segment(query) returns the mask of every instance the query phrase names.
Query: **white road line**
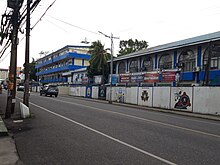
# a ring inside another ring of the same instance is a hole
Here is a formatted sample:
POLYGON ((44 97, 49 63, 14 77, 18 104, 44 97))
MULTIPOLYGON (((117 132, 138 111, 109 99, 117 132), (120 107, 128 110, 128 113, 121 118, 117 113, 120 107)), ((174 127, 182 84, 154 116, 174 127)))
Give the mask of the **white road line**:
POLYGON ((117 115, 125 116, 127 117, 136 119, 149 122, 162 125, 165 126, 179 129, 192 132, 204 135, 212 136, 213 137, 220 138, 220 135, 217 135, 201 131, 196 130, 183 127, 179 126, 176 126, 174 125, 161 122, 148 119, 143 118, 130 115, 121 113, 119 112, 115 112, 103 109, 98 108, 85 105, 81 104, 75 103, 70 102, 56 99, 52 99, 60 102, 61 102, 70 104, 79 106, 86 107, 90 109, 94 109, 100 111, 106 112, 114 114, 119 114, 117 115))
MULTIPOLYGON (((172 117, 173 118, 185 120, 192 121, 196 122, 209 124, 214 125, 218 125, 219 127, 220 123, 206 122, 208 121, 194 120, 197 118, 194 119, 186 118, 187 116, 182 117, 170 115, 162 113, 158 114, 159 113, 155 113, 155 111, 149 111, 147 112, 155 115, 164 116, 172 117)), ((59 96, 59 97, 64 98, 72 99, 73 98, 63 96, 59 96)), ((35 93, 31 93, 35 96, 39 96, 39 95, 35 93)), ((153 107, 148 107, 151 108, 153 107)), ((85 99, 84 101, 86 101, 85 99)), ((131 108, 133 108, 132 106, 131 108)))
POLYGON ((37 107, 54 115, 64 119, 75 124, 87 129, 98 134, 103 136, 116 142, 126 146, 135 150, 149 156, 154 158, 167 164, 172 165, 176 165, 176 164, 160 157, 148 152, 134 146, 120 140, 110 136, 106 134, 94 129, 90 127, 75 121, 66 117, 51 111, 47 109, 36 104, 30 102, 33 106, 37 107))

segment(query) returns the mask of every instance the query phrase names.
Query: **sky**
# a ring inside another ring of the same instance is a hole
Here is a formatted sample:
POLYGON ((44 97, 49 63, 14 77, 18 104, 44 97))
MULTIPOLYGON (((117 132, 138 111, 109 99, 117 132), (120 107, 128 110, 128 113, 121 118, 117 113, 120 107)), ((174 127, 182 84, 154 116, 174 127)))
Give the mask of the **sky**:
MULTIPOLYGON (((51 6, 46 14, 35 27, 31 30, 30 43, 30 60, 40 58, 40 51, 46 51, 53 52, 67 45, 87 45, 80 42, 86 39, 89 43, 99 40, 106 48, 110 48, 111 44, 110 39, 103 36, 98 31, 110 36, 112 32, 114 37, 120 37, 114 40, 114 55, 116 56, 119 50, 119 44, 120 40, 136 39, 140 41, 144 40, 148 42, 149 47, 151 47, 176 41, 193 37, 218 31, 220 31, 220 24, 219 20, 220 16, 220 0, 144 0, 138 0, 134 1, 130 0, 113 0, 109 1, 97 0, 82 0, 78 1, 70 0, 56 0, 56 2, 51 6)), ((42 0, 36 9, 31 15, 31 28, 38 21, 41 16, 52 3, 55 0, 42 0)), ((22 67, 25 60, 25 43, 24 34, 19 33, 18 58, 17 66, 21 66, 22 67)), ((9 48, 0 60, 0 68, 7 68, 10 64, 10 50, 9 48)), ((1 16, 5 12, 7 4, 7 0, 0 0, 0 12, 1 16)), ((25 26, 23 26, 21 30, 25 30, 25 26)), ((4 47, 0 46, 0 50, 4 47)))

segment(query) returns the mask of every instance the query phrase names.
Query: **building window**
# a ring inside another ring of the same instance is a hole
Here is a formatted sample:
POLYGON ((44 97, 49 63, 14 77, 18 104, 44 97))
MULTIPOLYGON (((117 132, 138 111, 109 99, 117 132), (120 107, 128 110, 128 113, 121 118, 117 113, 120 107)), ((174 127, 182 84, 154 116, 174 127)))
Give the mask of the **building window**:
POLYGON ((123 60, 121 63, 120 61, 118 68, 118 72, 119 74, 124 73, 125 73, 126 68, 125 63, 123 60))
POLYGON ((131 61, 129 67, 129 72, 132 73, 138 72, 138 61, 139 60, 135 59, 131 61))
POLYGON ((170 54, 164 54, 160 57, 159 64, 159 68, 162 69, 172 69, 172 58, 170 54))
POLYGON ((151 57, 146 57, 143 59, 142 68, 141 67, 142 71, 152 71, 153 69, 153 61, 151 57))
POLYGON ((193 70, 195 66, 196 60, 196 56, 192 50, 183 50, 185 51, 181 52, 180 57, 179 55, 178 65, 181 66, 181 69, 186 72, 189 71, 193 71, 193 70))
MULTIPOLYGON (((212 55, 210 62, 210 70, 220 69, 220 45, 213 45, 212 50, 211 57, 212 55)), ((203 70, 205 70, 207 66, 208 62, 209 52, 209 48, 206 48, 206 49, 203 56, 203 70)))

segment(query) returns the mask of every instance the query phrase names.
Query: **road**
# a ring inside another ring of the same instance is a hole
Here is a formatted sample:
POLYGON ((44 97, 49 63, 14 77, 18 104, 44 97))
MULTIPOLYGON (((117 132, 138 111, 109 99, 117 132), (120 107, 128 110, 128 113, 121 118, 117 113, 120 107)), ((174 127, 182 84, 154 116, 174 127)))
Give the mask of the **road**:
MULTIPOLYGON (((138 108, 134 108, 105 103, 86 99, 71 97, 43 97, 36 93, 31 95, 30 100, 30 108, 34 116, 32 119, 25 120, 23 129, 14 132, 15 139, 19 155, 25 165, 39 165, 43 164, 52 165, 58 164, 67 165, 86 165, 84 164, 94 165, 135 164, 146 164, 150 165, 161 164, 191 164, 195 165, 208 164, 217 165, 220 161, 220 122, 159 112, 153 111, 142 110, 138 108)), ((22 93, 18 92, 17 102, 22 98, 22 93)))

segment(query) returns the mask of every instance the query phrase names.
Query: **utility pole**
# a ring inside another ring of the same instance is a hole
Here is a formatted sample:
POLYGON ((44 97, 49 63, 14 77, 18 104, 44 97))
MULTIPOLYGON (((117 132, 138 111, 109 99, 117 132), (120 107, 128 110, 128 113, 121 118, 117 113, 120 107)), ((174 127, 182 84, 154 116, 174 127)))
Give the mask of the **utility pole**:
POLYGON ((210 77, 210 69, 211 65, 212 51, 213 46, 210 40, 208 51, 209 49, 208 55, 208 59, 206 68, 205 73, 205 85, 208 86, 209 85, 210 77))
MULTIPOLYGON (((9 76, 8 89, 7 104, 6 109, 5 118, 10 118, 14 111, 16 99, 15 100, 16 90, 16 83, 17 73, 16 75, 17 67, 17 54, 18 36, 18 31, 19 25, 18 21, 19 17, 19 4, 17 0, 13 5, 14 5, 13 9, 14 9, 13 13, 11 17, 12 26, 13 28, 12 32, 10 36, 11 42, 11 56, 10 61, 9 76)), ((8 7, 12 7, 10 6, 8 5, 8 7)))
POLYGON ((113 49, 114 49, 113 39, 119 39, 119 37, 113 37, 113 35, 111 32, 111 36, 109 36, 99 31, 98 32, 106 37, 111 39, 111 56, 110 71, 110 96, 109 103, 112 104, 112 83, 113 69, 113 51, 114 53, 113 49))
POLYGON ((30 49, 29 51, 30 43, 30 8, 31 0, 27 0, 27 12, 26 29, 26 39, 25 56, 25 67, 24 65, 25 76, 24 91, 23 102, 28 108, 29 106, 29 55, 30 49))

